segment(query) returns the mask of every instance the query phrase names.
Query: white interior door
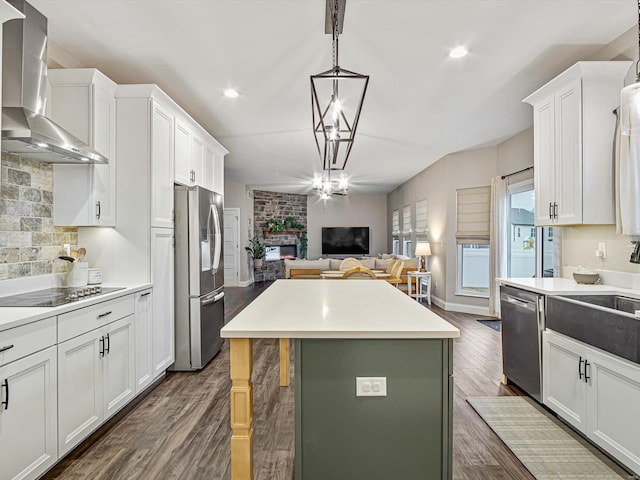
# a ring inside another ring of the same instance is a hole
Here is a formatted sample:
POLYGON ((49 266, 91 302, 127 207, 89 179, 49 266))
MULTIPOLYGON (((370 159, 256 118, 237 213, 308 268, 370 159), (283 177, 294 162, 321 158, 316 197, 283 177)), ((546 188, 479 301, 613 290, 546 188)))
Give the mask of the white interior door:
POLYGON ((239 286, 239 247, 240 243, 239 234, 239 224, 240 208, 224 208, 224 215, 224 280, 225 286, 239 286))

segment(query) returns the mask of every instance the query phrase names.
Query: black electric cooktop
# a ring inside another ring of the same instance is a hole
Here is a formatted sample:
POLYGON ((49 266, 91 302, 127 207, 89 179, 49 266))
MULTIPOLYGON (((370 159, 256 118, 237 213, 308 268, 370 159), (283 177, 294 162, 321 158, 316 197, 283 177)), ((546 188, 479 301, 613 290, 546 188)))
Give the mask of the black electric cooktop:
POLYGON ((2 297, 0 297, 0 307, 53 307, 75 302, 82 299, 95 297, 112 292, 124 289, 126 287, 102 287, 98 285, 96 286, 88 286, 83 288, 73 287, 65 287, 53 288, 2 297))

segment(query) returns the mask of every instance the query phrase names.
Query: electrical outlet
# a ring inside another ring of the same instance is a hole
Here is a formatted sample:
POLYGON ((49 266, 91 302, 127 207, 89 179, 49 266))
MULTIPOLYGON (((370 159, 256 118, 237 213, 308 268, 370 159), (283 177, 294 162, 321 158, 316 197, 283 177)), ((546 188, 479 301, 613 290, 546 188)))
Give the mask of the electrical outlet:
POLYGON ((387 396, 387 386, 386 377, 356 377, 356 396, 387 396))
POLYGON ((598 257, 604 259, 606 258, 606 243, 604 242, 599 242, 598 244, 598 248, 596 251, 596 257, 598 257))

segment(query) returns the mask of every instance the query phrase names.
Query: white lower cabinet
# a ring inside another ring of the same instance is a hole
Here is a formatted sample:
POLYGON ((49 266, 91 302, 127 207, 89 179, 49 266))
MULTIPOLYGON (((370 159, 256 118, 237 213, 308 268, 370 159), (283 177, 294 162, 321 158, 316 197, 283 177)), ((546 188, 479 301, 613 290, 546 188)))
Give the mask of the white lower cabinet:
POLYGON ((586 424, 587 408, 586 395, 587 385, 584 380, 583 368, 586 355, 583 345, 551 331, 544 331, 543 336, 543 377, 544 403, 553 410, 568 423, 581 432, 586 433, 586 424))
POLYGON ((58 460, 57 441, 56 347, 53 346, 0 367, 1 396, 0 415, 0 457, 2 458, 0 476, 3 480, 32 479, 37 478, 50 468, 58 460))
POLYGON ((640 474, 640 408, 640 366, 547 329, 543 334, 543 359, 544 403, 566 421, 636 474, 640 474))
POLYGON ((151 228, 151 280, 154 285, 153 304, 153 322, 152 326, 153 348, 153 358, 154 378, 160 376, 175 361, 174 328, 174 230, 163 228, 151 228))
POLYGON ((135 334, 135 383, 136 395, 144 390, 147 386, 151 384, 154 378, 153 349, 153 332, 152 328, 153 324, 152 305, 153 299, 151 290, 137 293, 135 297, 135 326, 134 330, 135 334))
POLYGON ((59 409, 58 414, 59 452, 61 456, 67 453, 85 438, 103 422, 133 398, 135 389, 134 374, 134 348, 133 315, 124 318, 66 341, 58 345, 58 387, 59 409))
POLYGON ((105 335, 104 344, 103 370, 104 396, 104 420, 108 419, 128 403, 135 395, 134 317, 130 316, 106 326, 103 330, 105 335))
POLYGON ((640 367, 631 363, 593 349, 588 356, 588 373, 591 378, 589 387, 587 433, 588 437, 600 447, 611 454, 636 473, 640 475, 640 367))

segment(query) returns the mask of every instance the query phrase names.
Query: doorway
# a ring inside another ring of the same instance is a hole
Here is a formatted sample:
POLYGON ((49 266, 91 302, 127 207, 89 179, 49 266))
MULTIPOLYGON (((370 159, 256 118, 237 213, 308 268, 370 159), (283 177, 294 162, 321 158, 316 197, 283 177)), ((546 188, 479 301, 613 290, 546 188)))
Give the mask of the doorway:
POLYGON ((239 279, 240 239, 239 224, 240 208, 224 208, 224 215, 224 282, 226 287, 235 287, 239 286, 239 279))

